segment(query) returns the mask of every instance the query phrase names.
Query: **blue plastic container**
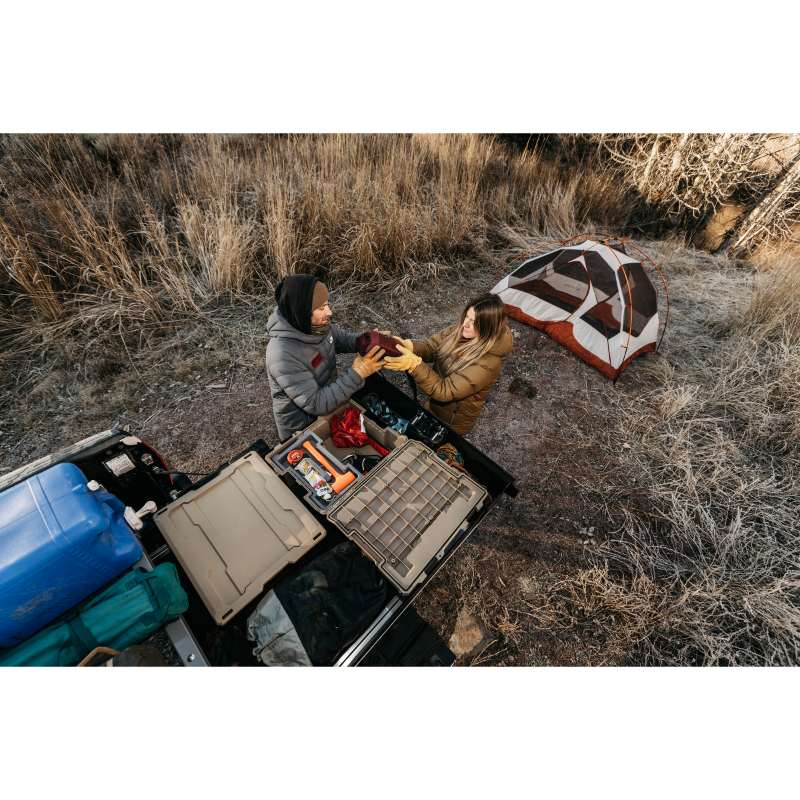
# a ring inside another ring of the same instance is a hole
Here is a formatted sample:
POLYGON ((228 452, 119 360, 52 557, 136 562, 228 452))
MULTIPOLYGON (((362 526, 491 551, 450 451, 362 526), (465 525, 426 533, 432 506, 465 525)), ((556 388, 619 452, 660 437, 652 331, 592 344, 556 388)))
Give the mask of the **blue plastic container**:
POLYGON ((89 491, 84 474, 74 464, 58 464, 0 493, 0 647, 11 647, 21 642, 126 570, 141 558, 141 547, 124 519, 124 504, 104 490, 89 491))

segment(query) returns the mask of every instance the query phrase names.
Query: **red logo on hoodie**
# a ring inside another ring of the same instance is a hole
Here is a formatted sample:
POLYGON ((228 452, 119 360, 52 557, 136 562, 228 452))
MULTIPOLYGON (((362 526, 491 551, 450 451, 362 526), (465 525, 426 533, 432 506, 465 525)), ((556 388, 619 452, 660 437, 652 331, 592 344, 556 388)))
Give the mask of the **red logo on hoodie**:
POLYGON ((316 369, 322 362, 323 358, 322 354, 318 352, 314 357, 310 363, 312 369, 316 369))

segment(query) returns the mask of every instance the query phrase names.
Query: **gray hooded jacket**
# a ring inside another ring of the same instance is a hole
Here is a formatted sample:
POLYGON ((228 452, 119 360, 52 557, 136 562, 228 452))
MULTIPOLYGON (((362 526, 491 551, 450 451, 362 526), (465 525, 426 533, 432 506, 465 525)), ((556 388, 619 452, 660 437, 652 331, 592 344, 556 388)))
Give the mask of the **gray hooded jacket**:
POLYGON ((364 385, 364 381, 350 366, 341 376, 337 377, 335 354, 354 352, 357 334, 343 331, 334 326, 324 335, 304 333, 291 326, 276 307, 266 324, 269 340, 266 350, 266 364, 272 399, 274 416, 281 441, 310 424, 316 417, 329 413, 345 402, 364 385))

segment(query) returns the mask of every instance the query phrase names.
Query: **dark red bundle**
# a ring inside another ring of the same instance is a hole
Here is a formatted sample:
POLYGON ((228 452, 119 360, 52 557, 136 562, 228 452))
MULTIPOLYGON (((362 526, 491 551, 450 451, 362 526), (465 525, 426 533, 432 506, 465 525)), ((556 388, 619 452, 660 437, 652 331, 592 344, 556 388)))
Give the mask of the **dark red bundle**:
POLYGON ((355 408, 349 407, 340 415, 333 416, 330 421, 331 433, 331 438, 335 446, 340 448, 353 447, 362 447, 369 444, 381 457, 388 455, 389 451, 374 440, 362 429, 361 415, 355 408))
POLYGON ((397 349, 398 342, 393 338, 385 335, 374 330, 360 334, 355 341, 355 347, 357 352, 362 355, 366 355, 373 347, 378 346, 385 350, 385 355, 393 357, 401 356, 401 352, 397 349))

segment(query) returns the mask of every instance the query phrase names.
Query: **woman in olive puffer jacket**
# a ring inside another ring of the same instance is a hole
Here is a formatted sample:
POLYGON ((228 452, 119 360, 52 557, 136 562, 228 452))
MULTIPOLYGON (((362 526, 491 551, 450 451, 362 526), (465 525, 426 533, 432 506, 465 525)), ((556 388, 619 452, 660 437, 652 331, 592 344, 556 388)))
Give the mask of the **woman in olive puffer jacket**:
POLYGON ((401 356, 384 359, 384 366, 390 370, 407 371, 419 386, 429 397, 429 410, 456 432, 463 435, 472 430, 492 387, 499 377, 504 359, 512 350, 513 338, 505 319, 503 303, 496 295, 486 294, 468 303, 461 315, 459 323, 433 335, 424 341, 399 340, 401 356))

